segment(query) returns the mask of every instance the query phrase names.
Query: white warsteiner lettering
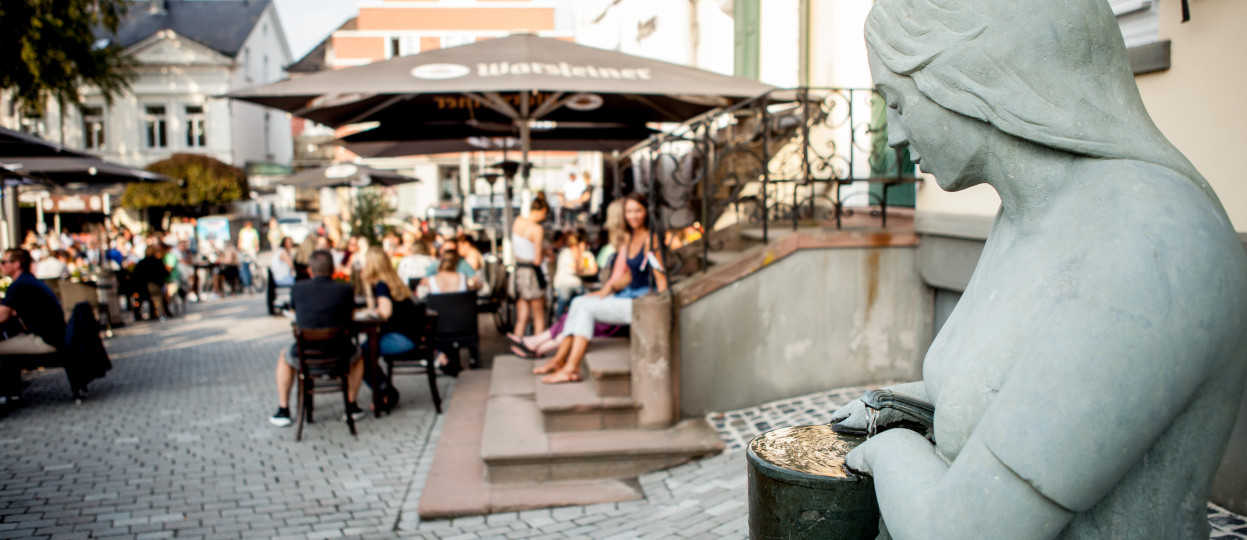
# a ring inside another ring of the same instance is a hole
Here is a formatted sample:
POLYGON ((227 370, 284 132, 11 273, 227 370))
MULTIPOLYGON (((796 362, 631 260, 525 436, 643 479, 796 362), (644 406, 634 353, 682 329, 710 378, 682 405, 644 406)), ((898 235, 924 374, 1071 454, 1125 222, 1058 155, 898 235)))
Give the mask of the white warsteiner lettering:
POLYGON ((647 68, 612 68, 608 67, 571 65, 566 62, 561 62, 557 64, 534 62, 521 63, 497 62, 495 63, 478 63, 478 75, 482 77, 488 77, 510 75, 526 75, 530 74, 559 76, 571 78, 585 78, 647 80, 651 80, 651 70, 647 68))

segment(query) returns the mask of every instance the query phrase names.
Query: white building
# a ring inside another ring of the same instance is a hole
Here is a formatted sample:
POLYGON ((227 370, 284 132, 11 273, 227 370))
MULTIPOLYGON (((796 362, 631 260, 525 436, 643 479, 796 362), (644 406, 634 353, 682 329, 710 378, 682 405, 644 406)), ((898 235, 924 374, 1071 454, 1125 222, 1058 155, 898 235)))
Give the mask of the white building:
POLYGON ((68 107, 64 115, 53 102, 44 118, 22 121, 23 127, 53 141, 63 141, 68 147, 85 149, 109 161, 140 167, 178 153, 206 154, 238 167, 265 162, 289 164, 293 153, 288 115, 220 97, 231 91, 284 79, 284 67, 293 60, 273 4, 267 0, 166 1, 152 0, 135 2, 115 34, 98 36, 120 44, 140 63, 130 91, 108 104, 97 89, 84 89, 82 107, 68 107))

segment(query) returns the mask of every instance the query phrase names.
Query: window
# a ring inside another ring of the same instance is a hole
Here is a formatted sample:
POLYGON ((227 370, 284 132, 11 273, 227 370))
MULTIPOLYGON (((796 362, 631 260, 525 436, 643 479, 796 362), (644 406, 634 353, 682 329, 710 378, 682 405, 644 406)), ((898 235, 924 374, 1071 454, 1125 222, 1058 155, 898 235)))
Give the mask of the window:
POLYGON ((402 49, 402 42, 400 38, 396 37, 392 37, 390 40, 389 53, 389 57, 398 57, 403 55, 401 53, 402 49))
POLYGON ((245 78, 245 80, 249 82, 252 81, 251 66, 251 54, 249 48, 245 48, 244 51, 243 69, 245 78))
POLYGON ((95 150, 102 149, 105 143, 105 127, 102 107, 82 107, 81 111, 82 115, 84 141, 83 145, 85 149, 95 150))
POLYGON ((204 108, 202 105, 189 105, 185 107, 186 119, 186 146, 189 148, 206 148, 206 136, 204 108))
POLYGON ((1122 31, 1127 48, 1147 45, 1158 42, 1159 36, 1159 3, 1151 0, 1110 0, 1110 4, 1117 18, 1118 24, 1122 31))
POLYGON ((273 155, 270 144, 271 142, 271 112, 265 111, 263 118, 263 128, 264 148, 266 159, 272 159, 273 155))
POLYGON ((267 82, 269 79, 268 75, 269 71, 269 58, 266 53, 262 58, 262 70, 260 74, 260 82, 267 82))
POLYGON ((438 187, 439 197, 439 202, 453 202, 459 200, 459 193, 460 169, 458 165, 449 166, 445 165, 439 165, 439 183, 438 187))
POLYGON ((159 148, 163 149, 168 147, 167 134, 167 118, 166 107, 162 106, 145 106, 146 144, 146 148, 159 148))
POLYGON ((25 133, 42 137, 45 132, 45 124, 41 115, 30 115, 28 116, 22 116, 20 122, 20 130, 25 133))

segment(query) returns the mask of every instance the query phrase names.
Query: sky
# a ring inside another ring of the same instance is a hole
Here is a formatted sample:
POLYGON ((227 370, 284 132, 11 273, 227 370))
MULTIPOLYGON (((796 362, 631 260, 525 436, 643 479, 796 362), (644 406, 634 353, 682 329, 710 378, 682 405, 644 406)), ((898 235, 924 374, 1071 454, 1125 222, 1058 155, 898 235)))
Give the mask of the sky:
POLYGON ((356 15, 358 0, 274 0, 282 26, 286 34, 294 61, 299 60, 345 21, 356 15))

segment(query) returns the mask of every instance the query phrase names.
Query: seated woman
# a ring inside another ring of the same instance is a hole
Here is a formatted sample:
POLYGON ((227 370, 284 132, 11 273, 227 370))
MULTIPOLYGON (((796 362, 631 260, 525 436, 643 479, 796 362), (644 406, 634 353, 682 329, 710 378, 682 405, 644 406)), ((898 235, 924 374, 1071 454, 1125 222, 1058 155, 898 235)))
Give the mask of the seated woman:
MULTIPOLYGON (((477 289, 481 286, 475 278, 471 278, 458 271, 460 260, 457 251, 448 249, 442 252, 439 258, 437 272, 433 275, 426 278, 421 286, 420 294, 422 298, 431 295, 464 292, 477 289)), ((443 367, 444 372, 451 375, 458 373, 457 365, 451 366, 447 357, 442 351, 438 351, 436 360, 438 365, 443 367)))
MULTIPOLYGON (((875 84, 887 103, 889 145, 905 149, 948 192, 988 183, 1002 202, 970 282, 930 347, 922 365, 924 380, 895 387, 895 391, 935 404, 933 441, 909 429, 888 429, 863 443, 846 456, 849 467, 870 474, 887 534, 896 539, 1209 538, 1206 501, 1236 418, 1247 375, 1247 261, 1240 240, 1209 184, 1153 124, 1144 107, 1112 9, 1102 0, 1003 1, 997 0, 879 0, 866 22, 868 58, 875 84)), ((840 429, 887 425, 889 417, 872 418, 857 400, 834 414, 840 429)))
POLYGON ((426 278, 421 286, 420 295, 422 297, 432 294, 454 293, 475 290, 480 287, 479 281, 459 271, 460 258, 456 250, 447 250, 442 252, 438 259, 437 270, 434 274, 426 278))
POLYGON ((365 287, 368 310, 384 321, 380 329, 379 346, 381 356, 399 354, 412 350, 416 344, 405 334, 404 330, 414 327, 420 314, 419 308, 413 301, 412 293, 397 275, 388 257, 380 246, 372 246, 365 252, 363 269, 361 275, 365 287))
POLYGON ((617 271, 602 289, 581 296, 572 301, 559 347, 554 357, 544 365, 533 370, 538 374, 547 374, 541 380, 548 384, 580 381, 579 369, 594 331, 594 325, 599 322, 616 325, 631 324, 632 300, 653 290, 659 293, 666 292, 667 279, 661 263, 660 244, 648 227, 648 200, 640 192, 625 196, 624 213, 626 236, 624 246, 615 262, 616 268, 626 267, 626 271, 617 271))
POLYGON ((591 254, 586 256, 587 249, 584 229, 570 231, 565 238, 565 246, 559 252, 553 282, 557 300, 554 314, 555 318, 563 315, 573 298, 584 293, 584 288, 582 276, 594 276, 598 270, 596 261, 591 254))

